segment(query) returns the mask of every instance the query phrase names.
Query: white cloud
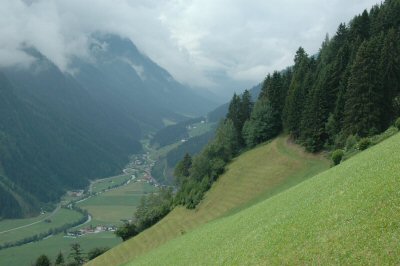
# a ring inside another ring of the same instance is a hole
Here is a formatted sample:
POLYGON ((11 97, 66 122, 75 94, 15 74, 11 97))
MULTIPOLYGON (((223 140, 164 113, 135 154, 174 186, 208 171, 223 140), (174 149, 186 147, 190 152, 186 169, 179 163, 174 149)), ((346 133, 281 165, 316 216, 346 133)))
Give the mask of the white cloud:
POLYGON ((309 54, 316 53, 326 33, 333 34, 340 22, 347 22, 356 14, 378 2, 377 0, 303 0, 299 1, 287 0, 254 0, 250 1, 234 0, 141 0, 134 1, 122 0, 109 1, 103 0, 1 0, 0 5, 0 66, 16 64, 28 64, 33 60, 20 49, 25 45, 34 46, 63 70, 68 70, 68 63, 72 56, 87 57, 88 35, 97 31, 115 33, 131 38, 138 48, 167 70, 181 82, 197 87, 206 87, 217 90, 232 90, 231 85, 249 86, 262 80, 267 72, 283 68, 291 64, 295 52, 299 46, 303 46, 309 54))

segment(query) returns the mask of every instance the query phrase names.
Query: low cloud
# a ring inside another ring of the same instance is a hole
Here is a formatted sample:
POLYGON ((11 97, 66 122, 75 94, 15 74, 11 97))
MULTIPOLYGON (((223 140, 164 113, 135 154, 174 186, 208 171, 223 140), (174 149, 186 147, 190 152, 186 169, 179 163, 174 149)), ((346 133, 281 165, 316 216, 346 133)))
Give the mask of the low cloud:
POLYGON ((374 0, 355 0, 351 1, 339 0, 304 0, 300 1, 278 0, 267 1, 263 0, 244 1, 236 0, 151 0, 139 0, 135 1, 121 0, 63 0, 1 0, 0 5, 0 66, 19 65, 29 65, 33 59, 22 51, 24 47, 33 46, 57 65, 62 71, 68 71, 69 63, 72 57, 88 57, 89 35, 94 32, 116 33, 130 39, 148 56, 167 70, 178 80, 193 87, 206 88, 229 93, 235 88, 230 87, 236 83, 248 87, 262 80, 266 73, 292 64, 294 53, 299 46, 303 46, 309 54, 316 53, 326 33, 333 35, 340 22, 347 22, 356 14, 378 2, 374 0))

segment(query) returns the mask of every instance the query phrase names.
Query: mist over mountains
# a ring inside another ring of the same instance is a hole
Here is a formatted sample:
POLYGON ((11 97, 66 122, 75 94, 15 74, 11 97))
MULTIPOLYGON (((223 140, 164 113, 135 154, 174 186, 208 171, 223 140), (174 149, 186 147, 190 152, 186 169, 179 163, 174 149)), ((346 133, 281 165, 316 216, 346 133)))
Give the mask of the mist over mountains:
POLYGON ((24 52, 35 59, 28 67, 24 66, 1 67, 0 73, 0 193, 2 198, 0 208, 0 217, 16 217, 37 213, 40 203, 55 202, 67 189, 80 188, 88 184, 88 180, 118 173, 127 161, 129 154, 141 151, 140 139, 147 134, 163 127, 166 121, 179 121, 206 113, 216 104, 211 101, 203 98, 175 80, 169 73, 140 52, 130 40, 114 35, 105 35, 95 34, 91 37, 90 54, 89 58, 73 58, 69 72, 62 71, 52 62, 33 47, 25 48, 24 52))

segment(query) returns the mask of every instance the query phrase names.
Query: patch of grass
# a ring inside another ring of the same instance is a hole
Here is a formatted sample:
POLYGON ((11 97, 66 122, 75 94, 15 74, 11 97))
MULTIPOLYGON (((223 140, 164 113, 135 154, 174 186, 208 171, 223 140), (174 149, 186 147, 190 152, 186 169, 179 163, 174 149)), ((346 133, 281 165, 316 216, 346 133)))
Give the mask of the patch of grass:
MULTIPOLYGON (((243 154, 232 162, 228 167, 227 171, 218 180, 207 193, 205 198, 195 210, 188 210, 182 207, 176 208, 156 225, 146 230, 137 236, 125 242, 92 261, 88 265, 120 265, 163 244, 167 241, 187 233, 200 226, 223 216, 230 215, 254 203, 269 197, 296 184, 329 167, 329 162, 321 156, 307 154, 299 147, 288 142, 286 138, 281 137, 270 143, 260 146, 243 154)), ((172 264, 160 263, 164 265, 174 265, 172 264)))
POLYGON ((109 188, 116 187, 114 186, 119 186, 123 184, 128 181, 131 177, 131 175, 120 175, 122 176, 110 177, 112 178, 103 179, 96 181, 92 184, 92 191, 93 193, 100 192, 109 188))
MULTIPOLYGON (((0 234, 0 244, 3 244, 7 242, 13 242, 32 236, 42 233, 46 232, 50 229, 52 229, 63 226, 65 224, 78 221, 83 215, 73 210, 61 208, 55 215, 49 218, 49 222, 42 221, 33 225, 8 232, 0 234)), ((27 220, 31 221, 34 219, 29 219, 27 220)), ((26 220, 25 218, 21 220, 26 220)), ((18 226, 12 227, 14 228, 18 226)))
POLYGON ((212 129, 215 124, 216 123, 212 123, 207 122, 203 123, 196 123, 192 125, 191 126, 190 130, 188 130, 188 133, 190 138, 202 135, 208 132, 212 129))
POLYGON ((60 251, 64 254, 65 259, 68 260, 68 255, 70 251, 70 245, 73 243, 79 243, 85 252, 87 252, 96 247, 111 247, 116 245, 122 241, 111 232, 103 232, 105 233, 91 234, 77 238, 67 238, 60 234, 41 241, 18 247, 2 250, 0 252, 0 266, 21 265, 32 265, 41 254, 47 254, 53 263, 57 255, 60 251))
POLYGON ((234 265, 307 265, 311 264, 328 265, 394 265, 399 263, 400 253, 400 211, 400 175, 400 133, 393 137, 359 154, 337 166, 285 191, 233 215, 219 219, 181 237, 175 239, 127 265, 211 265, 219 264, 234 265))
MULTIPOLYGON (((53 261, 60 250, 66 256, 69 252, 70 244, 78 242, 86 252, 95 247, 113 247, 122 241, 111 232, 101 232, 103 233, 91 234, 76 238, 70 238, 64 237, 62 233, 44 240, 17 247, 0 250, 0 266, 17 265, 30 265, 36 258, 42 254, 47 254, 53 261)), ((92 217, 92 222, 79 227, 86 227, 90 224, 94 226, 99 225, 117 225, 122 224, 121 219, 130 219, 135 211, 138 201, 142 195, 154 191, 155 187, 143 182, 130 182, 130 184, 92 197, 84 201, 77 204, 80 207, 88 210, 92 217)), ((64 223, 73 221, 74 217, 70 215, 73 211, 61 209, 59 214, 56 215, 53 222, 49 224, 42 222, 36 227, 31 228, 31 230, 42 230, 47 231, 50 227, 44 227, 60 222, 64 223)), ((8 229, 10 221, 1 221, 2 228, 8 229)), ((39 219, 40 218, 26 219, 22 225, 39 219)), ((0 235, 0 241, 3 241, 3 235, 0 235)))
POLYGON ((92 216, 92 225, 99 225, 111 224, 118 225, 122 224, 121 219, 130 219, 139 203, 142 196, 155 190, 154 187, 144 182, 130 182, 129 184, 97 195, 77 204, 77 206, 87 210, 92 216))

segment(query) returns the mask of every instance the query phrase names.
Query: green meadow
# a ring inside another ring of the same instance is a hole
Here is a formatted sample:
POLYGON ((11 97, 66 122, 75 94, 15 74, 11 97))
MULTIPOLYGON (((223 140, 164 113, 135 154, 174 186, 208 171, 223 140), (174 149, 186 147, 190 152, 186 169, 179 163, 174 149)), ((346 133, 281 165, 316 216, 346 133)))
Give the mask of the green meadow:
MULTIPOLYGON (((129 184, 98 194, 78 203, 77 206, 87 210, 91 216, 92 220, 84 225, 76 227, 77 229, 91 225, 118 225, 122 224, 122 220, 131 218, 141 197, 146 194, 155 191, 155 188, 145 182, 137 182, 131 181, 129 184)), ((113 232, 100 232, 102 233, 89 234, 76 238, 66 237, 62 233, 40 241, 16 247, 0 250, 0 266, 19 265, 30 265, 43 253, 48 255, 53 261, 60 250, 66 257, 69 253, 71 243, 79 243, 85 253, 96 247, 114 247, 122 241, 115 236, 113 232)), ((61 208, 51 219, 52 223, 47 223, 43 221, 28 227, 12 231, 8 233, 0 234, 0 243, 15 239, 22 238, 42 232, 45 232, 51 228, 77 220, 81 217, 80 213, 67 209, 61 208)), ((25 225, 39 221, 49 216, 51 214, 45 214, 38 217, 29 219, 5 220, 0 222, 1 231, 25 225)), ((122 176, 118 176, 102 180, 98 183, 103 187, 105 186, 100 183, 110 184, 111 179, 114 183, 125 183, 127 179, 122 176)))
MULTIPOLYGON (((194 211, 181 207, 176 208, 158 223, 135 237, 119 245, 98 258, 88 263, 88 265, 119 265, 148 252, 183 234, 188 234, 197 227, 217 219, 239 211, 247 206, 263 200, 299 183, 328 168, 330 163, 322 156, 305 153, 302 148, 289 142, 286 137, 280 137, 270 143, 262 145, 241 155, 228 165, 227 170, 218 180, 207 193, 204 199, 194 211)), ((174 265, 168 264, 160 263, 164 265, 174 265)))
POLYGON ((132 217, 137 205, 139 204, 141 197, 151 192, 155 191, 155 188, 151 185, 144 182, 137 182, 131 181, 129 184, 91 197, 88 199, 77 204, 81 208, 86 209, 91 214, 92 218, 91 225, 107 225, 109 224, 120 225, 123 219, 129 219, 132 217))
POLYGON ((26 225, 31 225, 25 227, 19 228, 15 230, 4 232, 4 230, 1 230, 0 237, 0 245, 9 242, 14 242, 28 237, 47 232, 48 230, 57 228, 62 226, 68 223, 71 223, 79 220, 83 216, 80 213, 70 209, 60 208, 53 216, 47 215, 42 215, 37 218, 29 219, 7 220, 0 222, 1 228, 9 231, 11 226, 14 222, 14 226, 11 227, 14 228, 26 225), (43 219, 49 220, 47 222, 41 220, 43 219))
MULTIPOLYGON (((311 264, 326 265, 398 265, 400 256, 400 151, 400 133, 393 137, 361 153, 333 168, 232 215, 216 220, 173 240, 130 262, 125 265, 284 265, 307 265, 311 264)), ((110 251, 107 255, 113 255, 110 251)))

